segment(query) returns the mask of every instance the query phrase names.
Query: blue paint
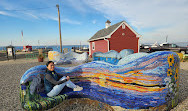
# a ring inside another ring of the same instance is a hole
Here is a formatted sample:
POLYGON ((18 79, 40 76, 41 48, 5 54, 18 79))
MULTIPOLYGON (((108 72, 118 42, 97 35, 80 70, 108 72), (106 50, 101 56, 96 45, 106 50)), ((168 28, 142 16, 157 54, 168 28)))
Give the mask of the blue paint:
MULTIPOLYGON (((81 97, 82 98, 84 97, 103 102, 108 104, 112 106, 120 106, 124 108, 131 109, 147 109, 150 107, 155 107, 160 106, 166 104, 166 105, 171 104, 168 100, 174 99, 173 95, 170 98, 166 99, 167 95, 173 93, 170 89, 174 88, 175 86, 171 87, 167 86, 174 78, 174 71, 170 78, 167 76, 167 71, 172 68, 178 68, 174 64, 179 64, 179 60, 177 54, 173 52, 163 51, 165 52, 157 52, 134 59, 122 65, 114 65, 106 62, 100 61, 95 61, 83 64, 78 66, 72 67, 56 67, 55 69, 57 73, 61 73, 63 75, 68 75, 74 78, 81 76, 75 80, 75 84, 83 87, 83 91, 73 92, 74 91, 65 92, 69 98, 81 97), (125 86, 129 88, 120 87, 128 84, 133 87, 154 88, 164 88, 161 90, 143 91, 138 88, 136 90, 132 89, 127 86, 125 86), (130 72, 133 71, 137 71, 143 75, 135 79, 130 79, 134 82, 128 82, 124 81, 127 77, 131 78, 136 78, 137 76, 133 75, 137 72, 130 72), (174 60, 173 66, 169 67, 169 63, 168 59, 170 56, 174 56, 174 60), (104 74, 113 76, 105 76, 105 78, 100 78, 104 74), (149 80, 150 79, 156 81, 147 81, 147 76, 149 80), (157 86, 148 86, 151 84, 155 84, 157 86), (165 79, 169 79, 171 80, 166 82, 165 79), (147 84, 145 85, 140 84, 139 82, 147 84), (117 85, 115 86, 109 84, 109 83, 117 85), (96 73, 97 77, 93 77, 96 73), (86 78, 85 75, 89 75, 86 78), (142 80, 136 80, 140 78, 142 80), (104 83, 107 86, 103 86, 104 83), (93 82, 96 80, 97 82, 93 82)), ((45 65, 41 65, 32 68, 25 72, 21 79, 20 84, 25 83, 30 80, 38 74, 44 74, 46 67, 45 65)), ((106 59, 102 58, 102 60, 106 60, 112 62, 114 59, 106 59)), ((176 81, 172 84, 176 85, 176 81)))

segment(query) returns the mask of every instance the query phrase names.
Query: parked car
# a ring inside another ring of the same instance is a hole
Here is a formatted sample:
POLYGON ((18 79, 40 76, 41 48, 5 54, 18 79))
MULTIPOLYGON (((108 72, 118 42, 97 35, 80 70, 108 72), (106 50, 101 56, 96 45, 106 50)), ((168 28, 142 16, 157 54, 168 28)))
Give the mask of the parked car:
POLYGON ((160 44, 160 46, 156 47, 150 47, 147 52, 149 53, 157 51, 171 51, 178 52, 184 54, 188 54, 188 47, 181 47, 173 43, 162 43, 164 44, 160 44))
POLYGON ((140 47, 140 49, 147 49, 151 47, 151 45, 149 45, 141 44, 140 47))

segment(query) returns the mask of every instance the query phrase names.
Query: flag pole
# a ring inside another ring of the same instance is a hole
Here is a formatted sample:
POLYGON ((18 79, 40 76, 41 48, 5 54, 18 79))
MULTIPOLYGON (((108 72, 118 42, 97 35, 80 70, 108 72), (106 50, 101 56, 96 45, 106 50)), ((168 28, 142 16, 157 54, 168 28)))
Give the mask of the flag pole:
POLYGON ((21 30, 22 39, 22 43, 24 47, 24 45, 23 34, 23 30, 21 30))

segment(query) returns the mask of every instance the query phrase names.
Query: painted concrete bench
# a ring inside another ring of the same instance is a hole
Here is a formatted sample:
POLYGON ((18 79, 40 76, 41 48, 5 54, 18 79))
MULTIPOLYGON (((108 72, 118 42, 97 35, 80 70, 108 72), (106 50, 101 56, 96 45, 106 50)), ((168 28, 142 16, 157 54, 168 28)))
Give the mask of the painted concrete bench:
POLYGON ((103 61, 111 64, 118 65, 116 64, 120 61, 119 60, 129 55, 134 53, 135 52, 131 49, 125 49, 119 52, 121 53, 118 53, 118 52, 114 50, 110 50, 110 51, 105 53, 99 52, 97 52, 93 53, 92 58, 93 56, 93 61, 103 61))
POLYGON ((46 66, 42 65, 34 67, 26 71, 22 77, 20 81, 20 94, 22 107, 27 110, 38 110, 49 109, 64 101, 65 99, 74 98, 87 98, 98 101, 106 103, 111 106, 118 106, 127 109, 147 109, 168 110, 176 106, 178 102, 179 78, 179 65, 180 65, 178 56, 175 52, 164 51, 160 52, 155 52, 130 61, 122 65, 113 65, 105 62, 99 61, 94 61, 87 63, 74 67, 55 67, 56 72, 65 75, 69 75, 74 83, 78 85, 83 87, 83 91, 77 91, 75 92, 70 90, 64 91, 64 93, 54 97, 46 97, 44 93, 30 93, 30 86, 34 78, 38 77, 37 75, 41 75, 45 74, 46 66))
POLYGON ((63 64, 67 64, 82 63, 87 62, 88 58, 88 54, 85 52, 81 54, 80 54, 70 51, 69 52, 64 54, 60 53, 57 51, 49 51, 48 54, 48 58, 49 60, 54 62, 54 63, 58 65, 63 64))

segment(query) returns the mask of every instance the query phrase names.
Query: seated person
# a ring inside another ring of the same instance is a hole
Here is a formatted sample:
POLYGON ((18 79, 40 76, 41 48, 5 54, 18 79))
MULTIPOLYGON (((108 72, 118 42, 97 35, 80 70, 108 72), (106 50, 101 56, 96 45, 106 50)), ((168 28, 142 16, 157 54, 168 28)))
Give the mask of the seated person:
POLYGON ((46 64, 47 68, 46 73, 44 79, 44 84, 45 90, 47 94, 47 96, 52 97, 58 95, 64 87, 65 85, 70 88, 71 88, 75 91, 79 91, 83 89, 84 88, 77 86, 79 85, 76 85, 70 81, 70 77, 68 75, 67 77, 63 76, 63 77, 55 72, 54 69, 55 69, 54 62, 52 61, 48 61, 46 64))

